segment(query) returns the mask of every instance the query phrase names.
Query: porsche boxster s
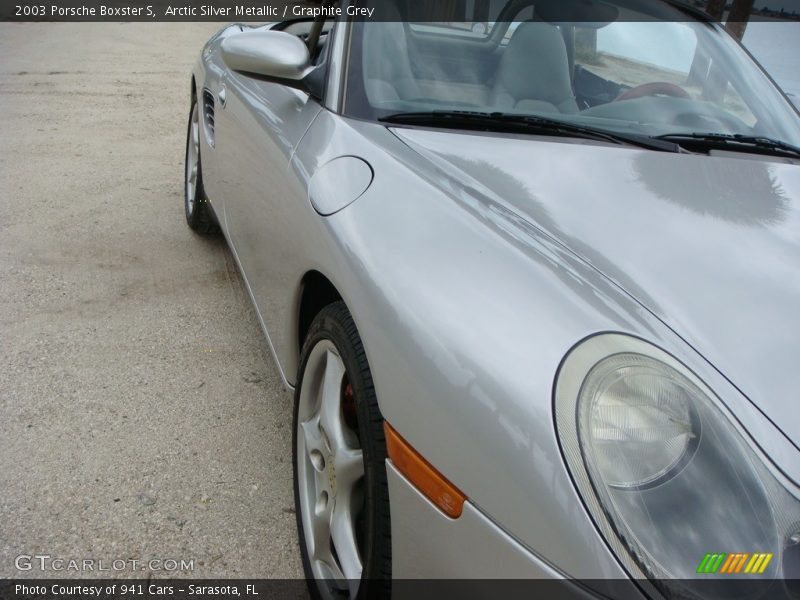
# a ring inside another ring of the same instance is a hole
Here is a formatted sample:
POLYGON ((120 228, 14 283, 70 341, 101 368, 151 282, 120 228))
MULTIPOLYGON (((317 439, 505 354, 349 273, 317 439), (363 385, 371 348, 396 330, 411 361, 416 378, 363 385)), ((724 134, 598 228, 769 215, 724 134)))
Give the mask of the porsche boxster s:
POLYGON ((241 270, 286 387, 294 393, 294 479, 297 521, 303 564, 314 596, 381 596, 391 592, 391 578, 572 579, 590 594, 697 597, 711 590, 720 597, 743 597, 749 581, 767 582, 769 594, 790 597, 800 574, 800 199, 800 115, 770 78, 724 28, 680 1, 590 0, 415 3, 443 13, 415 20, 411 1, 359 2, 377 9, 373 18, 350 19, 344 11, 322 12, 314 19, 226 27, 207 43, 193 73, 186 153, 185 212, 189 227, 200 233, 222 232, 241 270))

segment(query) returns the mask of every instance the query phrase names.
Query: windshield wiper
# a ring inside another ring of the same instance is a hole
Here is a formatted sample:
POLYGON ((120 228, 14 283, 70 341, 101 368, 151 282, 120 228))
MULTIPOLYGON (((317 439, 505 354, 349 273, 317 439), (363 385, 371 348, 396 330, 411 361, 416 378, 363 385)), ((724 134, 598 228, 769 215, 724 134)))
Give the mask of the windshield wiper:
POLYGON ((678 143, 693 149, 704 150, 718 149, 736 151, 774 154, 793 157, 800 157, 800 148, 783 141, 761 136, 754 136, 738 134, 708 133, 678 133, 657 136, 656 139, 678 143))
POLYGON ((392 114, 379 119, 379 121, 392 124, 400 124, 486 131, 493 131, 517 133, 527 133, 582 138, 609 142, 617 144, 627 144, 658 151, 673 152, 681 152, 682 148, 677 142, 656 139, 649 136, 614 132, 533 115, 525 115, 497 112, 461 111, 436 110, 427 112, 412 112, 392 114))

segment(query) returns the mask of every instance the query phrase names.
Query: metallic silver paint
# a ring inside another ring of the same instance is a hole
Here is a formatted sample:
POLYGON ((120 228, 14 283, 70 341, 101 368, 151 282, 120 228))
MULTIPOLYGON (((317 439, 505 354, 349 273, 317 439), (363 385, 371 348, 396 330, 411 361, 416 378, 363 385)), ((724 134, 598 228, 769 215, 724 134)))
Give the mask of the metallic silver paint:
POLYGON ((234 71, 249 73, 290 80, 300 80, 307 75, 310 69, 310 58, 308 48, 300 38, 287 32, 277 31, 251 30, 224 39, 221 44, 222 57, 227 67, 234 71))
MULTIPOLYGON (((395 557, 393 561, 393 577, 403 580, 424 579, 502 579, 511 581, 531 579, 563 579, 566 575, 529 551, 510 535, 495 524, 469 502, 465 503, 462 515, 457 519, 451 519, 441 512, 406 478, 400 473, 391 461, 387 460, 387 474, 392 506, 392 541, 395 557)), ((643 598, 636 587, 625 579, 594 582, 607 597, 643 598)), ((497 589, 490 593, 486 598, 497 598, 497 589)), ((586 598, 597 598, 595 594, 587 593, 586 598)))
MULTIPOLYGON (((648 339, 686 365, 716 393, 782 471, 800 483, 798 420, 791 415, 797 388, 798 275, 800 236, 800 167, 757 158, 671 155, 588 142, 522 136, 387 128, 379 124, 346 119, 326 108, 338 92, 330 90, 320 105, 301 92, 227 72, 219 56, 219 39, 237 33, 229 27, 210 42, 195 72, 196 86, 217 90, 223 77, 228 87, 228 104, 217 116, 217 149, 202 148, 207 191, 245 278, 287 386, 295 381, 298 363, 298 312, 304 275, 317 270, 334 284, 352 313, 364 343, 384 416, 418 451, 470 497, 470 503, 530 551, 565 574, 588 579, 619 578, 626 574, 593 525, 566 471, 553 425, 552 386, 561 360, 579 340, 606 330, 648 339), (327 218, 317 214, 308 198, 310 182, 320 166, 345 155, 365 158, 375 172, 371 186, 355 201, 327 218), (731 182, 739 174, 752 186, 731 182)), ((337 28, 329 64, 344 70, 346 48, 337 28)), ((397 566, 409 560, 407 545, 397 543, 394 559, 397 566)), ((408 514, 393 504, 393 520, 408 514)))
POLYGON ((224 84, 222 84, 217 95, 218 100, 221 108, 225 108, 227 97, 227 90, 224 84))
POLYGON ((528 140, 490 139, 485 136, 460 135, 456 144, 452 133, 396 130, 399 137, 452 173, 495 194, 503 193, 515 212, 580 255, 582 259, 606 275, 681 335, 733 381, 796 444, 800 438, 800 419, 786 418, 797 393, 797 379, 791 375, 800 353, 800 233, 800 165, 754 156, 742 158, 655 153, 616 148, 599 149, 589 144, 553 146, 547 142, 532 146, 528 140))
MULTIPOLYGON (((290 166, 295 147, 321 109, 320 105, 304 93, 294 89, 246 77, 231 72, 227 76, 228 98, 227 107, 216 116, 216 153, 225 162, 224 172, 218 181, 227 234, 253 292, 255 303, 279 359, 291 351, 297 357, 296 330, 292 331, 287 323, 294 320, 294 306, 287 306, 286 289, 297 289, 300 280, 295 278, 298 258, 303 255, 308 240, 295 234, 306 229, 304 223, 311 218, 320 218, 308 200, 307 186, 301 185, 290 166)), ((295 361, 288 375, 288 382, 295 379, 297 366, 295 361)))
POLYGON ((329 65, 324 106, 335 113, 340 113, 343 107, 344 87, 346 75, 346 63, 350 38, 351 23, 345 19, 335 22, 330 34, 331 48, 328 57, 329 65))
POLYGON ((365 192, 373 180, 373 173, 368 163, 361 158, 350 156, 343 156, 334 159, 323 165, 316 170, 309 182, 309 199, 316 210, 323 216, 328 216, 342 209, 353 202, 365 192))

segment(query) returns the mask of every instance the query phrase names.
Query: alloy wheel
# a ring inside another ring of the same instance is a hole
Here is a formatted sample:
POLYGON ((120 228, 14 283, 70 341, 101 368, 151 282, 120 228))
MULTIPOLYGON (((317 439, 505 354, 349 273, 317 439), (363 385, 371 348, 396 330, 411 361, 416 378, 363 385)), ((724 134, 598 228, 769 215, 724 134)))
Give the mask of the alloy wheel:
POLYGON ((349 382, 344 364, 334 344, 328 340, 321 340, 311 351, 306 365, 299 397, 296 443, 300 509, 308 556, 313 574, 316 579, 324 580, 352 597, 356 596, 362 575, 363 568, 358 531, 358 518, 364 504, 364 462, 359 440, 352 387, 349 382))

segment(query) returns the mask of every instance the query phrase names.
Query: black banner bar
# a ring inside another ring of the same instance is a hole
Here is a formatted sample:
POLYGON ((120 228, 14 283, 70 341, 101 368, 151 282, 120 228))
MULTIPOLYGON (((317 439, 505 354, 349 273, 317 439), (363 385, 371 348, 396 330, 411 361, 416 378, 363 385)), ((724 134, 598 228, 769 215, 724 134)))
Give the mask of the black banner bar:
MULTIPOLYGON (((477 15, 474 0, 357 0, 336 2, 316 0, 90 0, 1 0, 0 5, 0 21, 37 22, 90 22, 97 21, 184 22, 199 21, 222 22, 255 22, 280 21, 321 16, 328 18, 352 17, 361 20, 429 22, 473 22, 477 15)), ((535 9, 549 21, 572 22, 600 22, 608 20, 689 20, 704 13, 709 0, 536 0, 535 9), (616 10, 618 6, 629 7, 634 11, 616 10)), ((800 24, 800 0, 767 0, 755 3, 747 20, 795 20, 800 24)), ((504 1, 489 1, 493 12, 487 16, 489 21, 512 20, 518 11, 503 12, 504 1)), ((517 0, 511 4, 518 7, 527 3, 517 0)), ((723 12, 723 20, 730 15, 728 10, 723 12)))
MULTIPOLYGON (((755 598, 784 599, 795 598, 800 589, 800 580, 764 580, 720 575, 701 580, 666 580, 642 585, 626 580, 398 580, 388 582, 373 582, 365 587, 366 597, 379 599, 390 597, 394 600, 439 600, 445 598, 457 598, 461 600, 495 599, 514 600, 588 600, 602 598, 612 598, 620 600, 641 600, 648 597, 681 598, 755 598)), ((214 598, 222 600, 291 600, 308 598, 308 583, 304 580, 227 579, 58 579, 21 579, 17 580, 0 580, 0 597, 4 600, 114 600, 118 599, 161 600, 188 600, 214 598)))
POLYGON ((43 21, 65 22, 124 21, 152 22, 233 21, 280 21, 294 18, 313 17, 319 13, 320 5, 312 2, 263 0, 207 0, 202 2, 153 0, 114 0, 85 2, 78 0, 38 1, 24 0, 3 0, 0 4, 0 21, 38 22, 43 21))

